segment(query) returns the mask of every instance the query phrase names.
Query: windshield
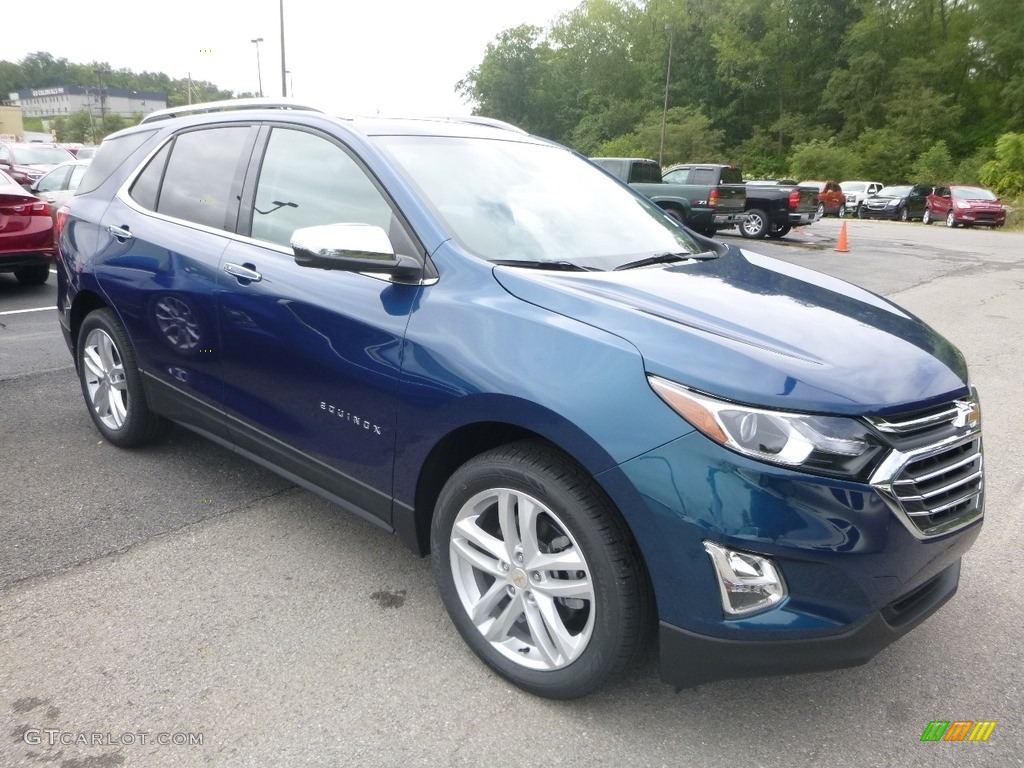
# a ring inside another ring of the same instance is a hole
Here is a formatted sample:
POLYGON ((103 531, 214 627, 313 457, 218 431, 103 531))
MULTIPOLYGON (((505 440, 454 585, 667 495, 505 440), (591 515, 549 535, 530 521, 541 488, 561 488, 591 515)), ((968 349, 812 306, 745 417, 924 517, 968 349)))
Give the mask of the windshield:
POLYGON ((966 200, 997 200, 996 195, 987 189, 975 187, 953 187, 951 191, 953 199, 966 200))
POLYGON ((843 182, 840 186, 845 193, 855 193, 864 192, 867 186, 866 182, 843 182))
POLYGON ((671 222, 654 204, 634 194, 594 166, 562 148, 519 141, 453 137, 391 136, 376 138, 377 143, 392 157, 442 224, 465 249, 489 261, 562 262, 586 268, 609 269, 656 254, 672 253, 695 254, 703 249, 680 227, 671 222))
POLYGON ((900 198, 908 196, 912 188, 909 186, 894 186, 886 187, 876 193, 876 197, 895 198, 900 198))
POLYGON ((65 161, 74 159, 72 155, 67 151, 63 149, 55 147, 33 147, 21 147, 16 150, 16 160, 19 165, 55 165, 65 161))

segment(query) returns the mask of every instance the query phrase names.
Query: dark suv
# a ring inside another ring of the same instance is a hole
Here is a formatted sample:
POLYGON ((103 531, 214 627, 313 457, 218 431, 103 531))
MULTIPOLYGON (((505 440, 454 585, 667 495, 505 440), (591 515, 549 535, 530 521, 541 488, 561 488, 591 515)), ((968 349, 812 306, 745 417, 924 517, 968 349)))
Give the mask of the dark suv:
POLYGON ((106 139, 76 195, 59 214, 58 317, 74 358, 88 411, 107 442, 128 448, 156 440, 175 421, 321 494, 433 558, 440 594, 458 631, 478 656, 506 679, 541 696, 580 697, 625 672, 643 656, 652 632, 659 633, 662 678, 675 685, 861 664, 933 613, 957 590, 961 558, 979 533, 984 512, 980 410, 961 354, 926 325, 881 297, 817 273, 694 235, 621 182, 565 148, 490 121, 339 119, 295 105, 225 102, 157 113, 106 139))

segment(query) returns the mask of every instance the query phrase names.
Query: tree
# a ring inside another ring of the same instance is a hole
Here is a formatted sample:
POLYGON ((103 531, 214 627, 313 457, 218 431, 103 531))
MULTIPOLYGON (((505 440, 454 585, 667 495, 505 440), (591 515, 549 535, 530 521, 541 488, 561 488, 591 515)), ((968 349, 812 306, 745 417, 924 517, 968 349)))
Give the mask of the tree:
POLYGON ((919 155, 911 167, 911 179, 918 182, 928 182, 936 184, 949 184, 955 180, 956 169, 945 141, 940 140, 936 142, 929 148, 919 155))
MULTIPOLYGON (((724 132, 713 128, 708 118, 698 110, 687 107, 676 107, 668 111, 666 124, 664 162, 666 166, 679 162, 709 162, 722 161, 724 132)), ((660 146, 662 111, 650 112, 633 132, 603 144, 597 152, 602 156, 657 157, 660 146)))
POLYGON ((795 147, 790 158, 789 175, 796 179, 844 180, 858 175, 858 158, 849 147, 842 146, 834 139, 829 141, 813 140, 795 147))
POLYGON ((995 148, 996 158, 982 166, 980 176, 981 182, 1001 195, 1016 197, 1024 196, 1024 133, 1006 133, 998 138, 995 148))

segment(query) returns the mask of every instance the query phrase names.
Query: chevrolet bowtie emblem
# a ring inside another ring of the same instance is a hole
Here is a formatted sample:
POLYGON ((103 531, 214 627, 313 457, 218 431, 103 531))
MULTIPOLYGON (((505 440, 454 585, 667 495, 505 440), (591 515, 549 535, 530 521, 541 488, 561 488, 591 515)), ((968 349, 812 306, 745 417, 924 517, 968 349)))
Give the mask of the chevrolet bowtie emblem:
POLYGON ((977 412, 978 408, 976 403, 967 401, 956 401, 954 405, 957 412, 953 422, 953 426, 959 429, 969 425, 976 426, 978 421, 978 417, 977 412))

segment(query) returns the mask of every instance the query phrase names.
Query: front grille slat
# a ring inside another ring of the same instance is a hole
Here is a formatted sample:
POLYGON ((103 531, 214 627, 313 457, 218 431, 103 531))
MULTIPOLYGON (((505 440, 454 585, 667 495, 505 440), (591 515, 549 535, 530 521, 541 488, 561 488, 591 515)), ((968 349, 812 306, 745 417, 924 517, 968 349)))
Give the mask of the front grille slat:
POLYGON ((967 525, 982 516, 984 507, 984 465, 977 401, 972 398, 897 417, 874 418, 870 420, 880 433, 892 436, 893 451, 871 481, 907 528, 920 539, 951 532, 967 525), (910 445, 900 450, 910 438, 910 445))

